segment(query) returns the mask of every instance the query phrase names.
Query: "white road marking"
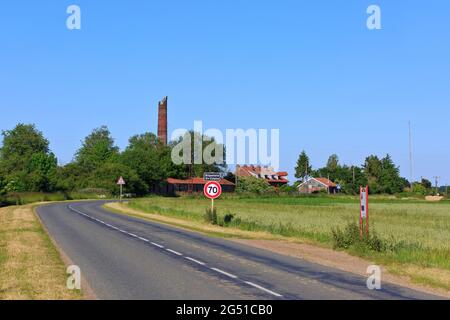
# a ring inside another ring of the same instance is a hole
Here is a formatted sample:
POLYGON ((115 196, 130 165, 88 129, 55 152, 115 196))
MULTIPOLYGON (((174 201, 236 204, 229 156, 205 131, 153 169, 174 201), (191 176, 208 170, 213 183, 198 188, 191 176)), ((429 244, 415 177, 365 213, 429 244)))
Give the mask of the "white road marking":
POLYGON ((176 251, 170 249, 166 249, 166 251, 170 252, 178 256, 182 256, 182 254, 176 251))
POLYGON ((247 284, 261 290, 266 292, 277 297, 283 297, 283 296, 277 293, 260 286, 251 282, 244 282, 247 284))
MULTIPOLYGON (((94 221, 96 221, 109 227, 120 232, 131 236, 139 239, 150 244, 164 250, 164 246, 161 245, 154 242, 150 242, 150 240, 141 237, 118 228, 109 224, 105 222, 90 216, 76 209, 69 205, 68 208, 73 211, 94 221)), ((253 287, 270 294, 276 297, 280 298, 284 297, 282 295, 249 281, 242 281, 246 284, 253 287)), ((209 269, 229 277, 233 279, 238 279, 237 276, 229 273, 217 268, 211 268, 209 269)), ((206 266, 206 263, 200 261, 189 257, 184 258, 188 260, 202 266, 206 266)), ((183 256, 183 254, 173 250, 169 249, 165 249, 165 250, 174 254, 178 256, 183 256)))
POLYGON ((185 257, 186 259, 191 261, 200 265, 205 266, 206 264, 202 262, 195 259, 189 257, 185 257))
POLYGON ((237 279, 238 277, 232 274, 226 272, 220 269, 214 268, 209 268, 212 270, 222 274, 229 277, 233 279, 237 279))
POLYGON ((159 248, 163 249, 165 247, 163 246, 153 242, 151 242, 151 244, 159 248))

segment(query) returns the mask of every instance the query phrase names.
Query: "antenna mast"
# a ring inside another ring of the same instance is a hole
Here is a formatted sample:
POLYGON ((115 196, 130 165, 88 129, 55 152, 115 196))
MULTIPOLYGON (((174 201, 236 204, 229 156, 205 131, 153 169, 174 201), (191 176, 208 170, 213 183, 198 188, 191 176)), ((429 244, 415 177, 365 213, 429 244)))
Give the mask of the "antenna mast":
POLYGON ((409 121, 409 151, 410 169, 410 180, 411 188, 414 181, 413 175, 413 158, 412 141, 412 136, 411 121, 409 121))

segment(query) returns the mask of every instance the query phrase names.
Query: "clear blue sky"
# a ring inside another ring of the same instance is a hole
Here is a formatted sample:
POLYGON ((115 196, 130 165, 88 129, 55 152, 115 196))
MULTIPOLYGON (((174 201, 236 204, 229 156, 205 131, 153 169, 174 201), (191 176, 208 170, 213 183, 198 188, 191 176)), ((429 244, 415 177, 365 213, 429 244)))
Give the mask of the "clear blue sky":
POLYGON ((192 127, 194 120, 203 120, 207 128, 279 128, 281 132, 281 168, 292 173, 299 152, 304 149, 310 154, 314 168, 324 165, 330 153, 338 153, 342 162, 361 165, 368 154, 390 154, 408 178, 408 120, 412 120, 414 131, 415 176, 440 176, 450 184, 450 143, 448 137, 450 113, 450 0, 418 1, 343 0, 323 1, 204 0, 62 1, 17 1, 0 4, 0 129, 11 129, 17 122, 34 123, 44 132, 61 163, 70 162, 82 139, 95 127, 106 124, 122 149, 131 135, 148 131, 156 132, 157 101, 168 94, 170 112, 169 129, 192 127), (382 31, 369 31, 366 27, 366 9, 371 4, 379 4, 382 10, 382 31), (82 12, 82 31, 69 31, 66 27, 66 8, 71 4, 80 5, 82 12))

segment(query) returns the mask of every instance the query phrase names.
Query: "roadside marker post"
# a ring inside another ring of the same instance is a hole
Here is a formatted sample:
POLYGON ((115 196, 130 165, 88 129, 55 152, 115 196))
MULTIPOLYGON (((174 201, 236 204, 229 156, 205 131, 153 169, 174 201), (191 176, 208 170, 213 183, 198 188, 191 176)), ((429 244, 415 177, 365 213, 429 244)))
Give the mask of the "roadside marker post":
POLYGON ((120 187, 120 202, 122 202, 123 194, 123 185, 127 184, 126 183, 122 176, 121 175, 117 183, 117 185, 121 186, 120 187))
POLYGON ((360 190, 360 235, 361 239, 363 238, 364 228, 364 221, 365 223, 365 230, 366 236, 369 236, 369 186, 363 187, 361 185, 360 190))
POLYGON ((222 188, 220 184, 216 181, 211 181, 207 183, 206 183, 204 187, 204 194, 207 198, 211 199, 211 207, 212 213, 214 210, 214 200, 220 197, 220 196, 222 192, 222 188))

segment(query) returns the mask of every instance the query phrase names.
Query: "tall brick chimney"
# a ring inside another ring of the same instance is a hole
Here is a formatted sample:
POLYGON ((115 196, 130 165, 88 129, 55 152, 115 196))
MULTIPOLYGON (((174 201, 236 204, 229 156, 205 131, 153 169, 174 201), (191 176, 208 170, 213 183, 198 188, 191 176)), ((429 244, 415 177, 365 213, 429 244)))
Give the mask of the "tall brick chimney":
POLYGON ((158 107, 158 137, 159 141, 165 145, 167 145, 168 141, 167 124, 167 102, 168 98, 166 95, 163 100, 159 102, 158 107))

